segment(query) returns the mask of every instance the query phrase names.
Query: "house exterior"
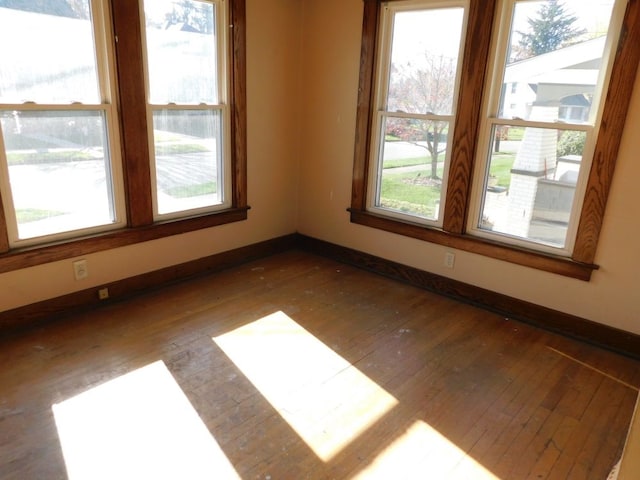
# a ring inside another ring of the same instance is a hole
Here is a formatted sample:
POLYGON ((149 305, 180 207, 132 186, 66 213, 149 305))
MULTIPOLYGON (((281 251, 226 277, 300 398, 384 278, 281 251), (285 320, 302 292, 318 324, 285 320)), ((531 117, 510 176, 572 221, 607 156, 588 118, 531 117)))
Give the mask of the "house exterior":
MULTIPOLYGON (((503 117, 555 122, 564 120, 573 123, 587 122, 590 112, 591 102, 598 79, 606 37, 599 37, 544 54, 510 64, 505 71, 504 107, 503 117)), ((507 210, 505 230, 510 234, 527 238, 535 238, 554 244, 563 245, 567 225, 571 212, 581 157, 560 159, 557 154, 558 136, 554 130, 526 128, 512 169, 510 195, 507 201, 507 210)))

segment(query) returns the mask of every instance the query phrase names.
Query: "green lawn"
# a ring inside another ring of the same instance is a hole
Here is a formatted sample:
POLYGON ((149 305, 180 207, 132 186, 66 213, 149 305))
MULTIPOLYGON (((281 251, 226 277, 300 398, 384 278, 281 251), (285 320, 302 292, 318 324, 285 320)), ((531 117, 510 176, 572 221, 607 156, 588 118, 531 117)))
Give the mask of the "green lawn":
POLYGON ((194 185, 188 185, 178 186, 171 188, 166 191, 167 194, 175 198, 186 198, 216 193, 217 185, 216 187, 216 182, 205 182, 205 183, 194 185))
POLYGON ((511 170, 515 159, 515 155, 510 153, 509 154, 503 153, 494 153, 491 158, 490 171, 490 175, 498 177, 498 185, 509 189, 511 177, 511 170))
POLYGON ((440 199, 440 192, 441 188, 438 182, 433 182, 428 179, 430 172, 430 165, 423 165, 425 167, 406 172, 393 172, 393 169, 385 169, 382 180, 380 200, 383 207, 406 213, 431 218, 435 217, 437 205, 440 199))
MULTIPOLYGON (((429 181, 430 169, 430 163, 425 163, 425 159, 400 159, 393 162, 386 162, 382 177, 380 201, 383 207, 406 213, 430 218, 434 218, 440 197, 441 187, 437 182, 429 181), (422 167, 402 170, 398 167, 421 166, 422 167)), ((498 186, 509 189, 511 177, 511 171, 515 157, 513 153, 494 153, 491 159, 490 174, 498 177, 498 186)), ((442 168, 438 168, 438 175, 443 176, 442 168)))
POLYGON ((60 151, 52 150, 54 151, 32 152, 20 152, 16 153, 11 151, 7 152, 7 160, 9 166, 35 164, 61 163, 66 162, 88 160, 94 159, 94 156, 87 152, 75 150, 68 150, 60 151))

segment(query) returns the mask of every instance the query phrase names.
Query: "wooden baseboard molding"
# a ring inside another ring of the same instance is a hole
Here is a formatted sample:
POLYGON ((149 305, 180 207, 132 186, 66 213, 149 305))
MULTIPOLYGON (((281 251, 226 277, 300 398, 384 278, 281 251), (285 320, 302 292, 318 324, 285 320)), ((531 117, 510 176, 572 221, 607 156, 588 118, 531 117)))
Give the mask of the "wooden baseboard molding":
POLYGON ((296 248, 342 262, 492 311, 511 319, 520 321, 614 351, 629 356, 640 359, 640 336, 631 333, 474 286, 348 248, 299 234, 292 234, 177 265, 25 306, 0 313, 0 337, 6 335, 25 330, 68 314, 97 307, 106 303, 98 298, 98 288, 109 288, 109 302, 125 299, 139 293, 197 276, 214 272, 296 248))
POLYGON ((218 271, 295 248, 299 237, 295 233, 255 244, 154 271, 54 298, 6 311, 0 313, 0 337, 17 333, 54 320, 65 315, 97 307, 106 303, 124 299, 139 293, 190 278, 218 271), (106 287, 109 291, 109 300, 99 300, 98 290, 106 287))
POLYGON ((297 244, 304 250, 320 255, 382 275, 495 312, 511 319, 520 321, 632 357, 640 359, 640 336, 595 322, 551 309, 438 275, 387 260, 365 253, 298 234, 297 244))

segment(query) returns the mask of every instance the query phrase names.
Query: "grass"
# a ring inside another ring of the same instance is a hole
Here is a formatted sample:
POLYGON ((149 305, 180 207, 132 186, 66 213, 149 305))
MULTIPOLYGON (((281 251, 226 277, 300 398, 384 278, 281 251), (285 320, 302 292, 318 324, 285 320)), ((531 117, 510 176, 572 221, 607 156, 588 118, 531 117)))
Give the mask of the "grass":
POLYGON ((205 195, 212 194, 216 193, 217 189, 216 182, 206 182, 201 184, 189 185, 176 186, 166 190, 167 194, 175 198, 186 198, 205 195))
POLYGON ((490 175, 498 177, 498 185, 502 187, 509 188, 511 179, 511 171, 515 158, 515 154, 499 153, 494 153, 491 158, 490 171, 490 175))
POLYGON ((22 224, 36 221, 56 216, 64 215, 64 212, 59 211, 39 209, 31 208, 26 209, 16 209, 16 215, 18 224, 22 224))
POLYGON ((387 168, 382 179, 380 199, 381 206, 402 212, 431 218, 435 217, 437 204, 440 200, 440 193, 441 189, 439 184, 435 184, 427 179, 431 168, 425 165, 425 168, 408 172, 390 173, 387 168))
POLYGON ((13 152, 7 152, 7 160, 9 166, 36 164, 40 164, 61 163, 75 161, 89 160, 96 159, 91 153, 75 150, 66 151, 24 152, 17 153, 13 152))
MULTIPOLYGON (((430 162, 426 163, 424 158, 409 158, 386 162, 382 178, 380 200, 381 206, 397 211, 430 218, 435 217, 437 205, 440 200, 441 186, 427 180, 430 174, 430 162), (420 166, 424 168, 416 168, 406 171, 399 170, 399 168, 408 166, 420 166)), ((490 173, 498 178, 498 186, 509 189, 511 178, 511 170, 516 156, 511 153, 499 153, 493 153, 491 158, 490 173)), ((438 170, 439 177, 443 175, 442 166, 438 170)))
POLYGON ((163 155, 169 155, 191 153, 197 153, 206 152, 210 149, 198 143, 170 143, 168 144, 160 144, 156 145, 156 154, 163 155))
POLYGON ((184 140, 185 136, 181 134, 176 133, 164 130, 154 130, 154 137, 155 141, 159 143, 168 142, 178 142, 184 140))

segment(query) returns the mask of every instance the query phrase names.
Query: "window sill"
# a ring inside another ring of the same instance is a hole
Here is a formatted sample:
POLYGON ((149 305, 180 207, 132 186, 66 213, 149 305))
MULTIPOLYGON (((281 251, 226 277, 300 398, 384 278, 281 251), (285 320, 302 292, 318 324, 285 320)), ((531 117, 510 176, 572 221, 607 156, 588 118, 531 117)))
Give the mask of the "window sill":
POLYGON ((560 257, 506 245, 465 235, 452 234, 442 230, 389 218, 369 212, 350 208, 351 222, 358 224, 441 245, 536 269, 585 281, 589 281, 593 271, 598 269, 597 265, 580 263, 568 258, 560 257))
POLYGON ((246 220, 249 207, 233 208, 212 214, 165 222, 134 228, 127 228, 93 236, 70 240, 55 244, 41 245, 9 251, 0 255, 0 273, 7 272, 102 251, 194 231, 225 224, 246 220))

